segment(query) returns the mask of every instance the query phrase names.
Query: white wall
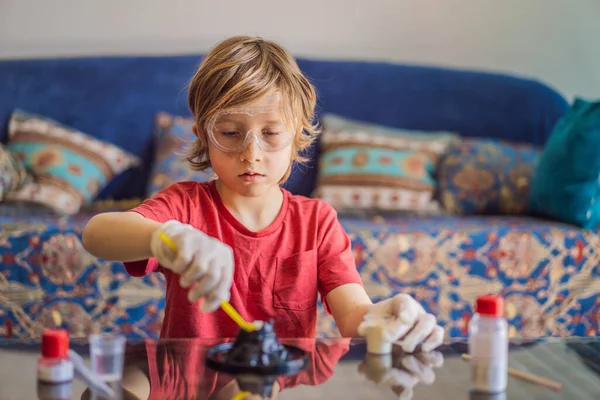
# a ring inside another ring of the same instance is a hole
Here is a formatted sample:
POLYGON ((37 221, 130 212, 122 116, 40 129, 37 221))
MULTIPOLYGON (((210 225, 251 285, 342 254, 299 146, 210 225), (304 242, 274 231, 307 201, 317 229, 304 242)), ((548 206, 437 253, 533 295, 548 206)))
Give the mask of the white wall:
POLYGON ((232 34, 252 34, 279 41, 296 55, 324 58, 361 58, 444 65, 508 71, 544 80, 570 98, 576 95, 594 98, 600 97, 600 0, 301 0, 173 0, 0 0, 0 58, 63 56, 107 54, 163 54, 203 52, 218 41, 232 34))

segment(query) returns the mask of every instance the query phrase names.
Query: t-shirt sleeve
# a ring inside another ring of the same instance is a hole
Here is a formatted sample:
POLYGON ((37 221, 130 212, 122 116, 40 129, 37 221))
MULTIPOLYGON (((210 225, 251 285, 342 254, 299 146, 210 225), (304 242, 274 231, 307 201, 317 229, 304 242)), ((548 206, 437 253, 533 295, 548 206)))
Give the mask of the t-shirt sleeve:
MULTIPOLYGON (((189 212, 191 203, 190 198, 190 191, 193 190, 190 182, 172 184, 151 198, 147 199, 141 204, 127 211, 130 212, 135 212, 148 219, 162 223, 171 220, 177 220, 183 223, 189 223, 189 212)), ((157 270, 159 265, 155 257, 150 259, 124 262, 125 270, 132 276, 140 277, 157 270)))
POLYGON ((345 284, 356 283, 362 285, 362 280, 356 266, 355 258, 352 252, 351 243, 350 239, 341 224, 338 220, 336 211, 328 204, 323 202, 322 210, 319 220, 319 235, 320 243, 318 249, 318 285, 322 303, 327 313, 330 313, 326 300, 326 295, 332 290, 337 287, 345 284))

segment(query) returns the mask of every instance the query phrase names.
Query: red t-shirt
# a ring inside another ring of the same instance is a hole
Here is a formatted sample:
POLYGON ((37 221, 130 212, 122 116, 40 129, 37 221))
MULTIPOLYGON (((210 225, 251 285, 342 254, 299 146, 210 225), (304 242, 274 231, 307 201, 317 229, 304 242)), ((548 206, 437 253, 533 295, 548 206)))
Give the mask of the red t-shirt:
MULTIPOLYGON (((325 296, 333 289, 343 284, 354 283, 362 284, 351 249, 351 243, 333 208, 324 201, 294 195, 282 188, 283 202, 279 215, 270 226, 258 232, 250 231, 234 217, 221 200, 214 181, 205 183, 183 182, 174 184, 132 210, 149 219, 162 222, 172 219, 188 224, 229 245, 233 249, 235 266, 230 302, 246 321, 273 319, 276 333, 280 338, 315 337, 317 297, 319 293, 327 311, 325 296)), ((192 337, 225 338, 236 337, 239 328, 221 308, 209 314, 201 312, 199 302, 191 303, 187 298, 188 290, 179 285, 178 275, 161 266, 153 259, 125 263, 126 270, 133 276, 140 276, 156 271, 163 273, 166 281, 166 305, 161 334, 162 338, 188 338, 192 337)))

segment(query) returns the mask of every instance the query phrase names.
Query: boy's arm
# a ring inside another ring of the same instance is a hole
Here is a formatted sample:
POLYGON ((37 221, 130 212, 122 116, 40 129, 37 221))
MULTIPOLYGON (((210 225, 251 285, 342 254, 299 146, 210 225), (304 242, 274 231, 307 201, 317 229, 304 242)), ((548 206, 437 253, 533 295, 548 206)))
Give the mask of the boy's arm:
POLYGON ((372 305, 371 301, 363 287, 355 283, 349 283, 337 287, 329 292, 326 297, 327 304, 335 320, 339 331, 342 337, 358 337, 358 326, 363 320, 364 315, 366 314, 372 305))
POLYGON ((357 328, 372 303, 363 287, 362 282, 351 246, 351 240, 338 220, 336 211, 328 204, 322 202, 321 216, 318 224, 319 228, 318 272, 319 290, 326 310, 331 313, 335 320, 340 334, 344 337, 358 337, 357 328))
POLYGON ((111 212, 96 215, 89 220, 83 231, 82 243, 85 249, 96 257, 111 261, 133 261, 149 259, 152 255, 150 248, 151 234, 162 225, 158 222, 147 218, 135 212, 111 212))
POLYGON ((318 272, 319 288, 325 308, 333 315, 340 334, 344 337, 353 337, 360 336, 365 327, 365 315, 369 313, 370 320, 387 321, 388 335, 396 340, 402 339, 404 350, 412 352, 419 343, 423 343, 423 350, 428 351, 438 346, 443 339, 444 331, 437 323, 435 316, 426 312, 418 302, 407 294, 400 294, 373 304, 362 285, 362 280, 358 272, 349 237, 337 219, 335 211, 330 206, 324 208, 324 214, 319 225, 323 234, 320 238, 318 272))
POLYGON ((94 256, 110 261, 130 262, 147 260, 152 257, 150 246, 152 233, 158 229, 163 223, 170 219, 174 219, 186 223, 189 216, 187 212, 190 208, 190 194, 194 188, 193 183, 182 183, 171 185, 162 191, 131 210, 124 212, 111 212, 96 215, 89 220, 84 229, 82 237, 83 246, 94 256))

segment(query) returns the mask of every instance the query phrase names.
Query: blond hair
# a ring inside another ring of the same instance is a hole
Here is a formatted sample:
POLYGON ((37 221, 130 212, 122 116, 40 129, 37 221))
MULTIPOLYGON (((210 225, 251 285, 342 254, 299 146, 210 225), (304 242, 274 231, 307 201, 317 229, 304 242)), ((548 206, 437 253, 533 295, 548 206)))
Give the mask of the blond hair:
MULTIPOLYGON (((198 128, 199 134, 192 146, 187 158, 194 170, 201 171, 211 167, 208 151, 208 138, 204 129, 205 124, 220 110, 247 104, 275 91, 279 91, 283 102, 291 115, 288 120, 295 121, 292 162, 307 162, 307 158, 301 156, 301 152, 310 146, 320 132, 318 126, 313 122, 316 103, 316 93, 314 88, 300 70, 295 60, 282 46, 258 37, 234 36, 221 42, 208 53, 189 83, 188 103, 198 128)), ((288 179, 291 169, 291 165, 282 181, 288 179)))

